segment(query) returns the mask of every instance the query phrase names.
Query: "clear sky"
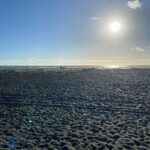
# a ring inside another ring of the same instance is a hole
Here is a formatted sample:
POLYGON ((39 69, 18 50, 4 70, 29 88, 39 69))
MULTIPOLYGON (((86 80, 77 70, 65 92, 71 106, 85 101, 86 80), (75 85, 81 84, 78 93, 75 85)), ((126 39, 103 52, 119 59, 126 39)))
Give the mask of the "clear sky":
POLYGON ((131 64, 146 64, 150 65, 150 0, 83 0, 0 0, 0 65, 86 65, 105 65, 112 64, 110 65, 131 64))

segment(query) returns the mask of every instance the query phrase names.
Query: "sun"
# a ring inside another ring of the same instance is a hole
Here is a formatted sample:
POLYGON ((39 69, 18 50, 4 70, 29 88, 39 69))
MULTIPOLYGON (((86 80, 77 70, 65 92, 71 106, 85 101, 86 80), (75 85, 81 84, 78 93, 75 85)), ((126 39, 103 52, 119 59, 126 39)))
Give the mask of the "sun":
POLYGON ((121 27, 121 26, 120 22, 116 21, 115 21, 111 23, 109 27, 110 31, 114 33, 118 33, 120 31, 121 27))

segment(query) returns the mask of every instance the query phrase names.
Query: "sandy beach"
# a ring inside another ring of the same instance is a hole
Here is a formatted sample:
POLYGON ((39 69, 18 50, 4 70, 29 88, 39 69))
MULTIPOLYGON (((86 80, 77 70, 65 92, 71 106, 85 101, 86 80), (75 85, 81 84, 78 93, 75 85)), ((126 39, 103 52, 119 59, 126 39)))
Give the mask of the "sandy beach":
POLYGON ((125 149, 146 150, 150 149, 150 69, 82 69, 80 70, 69 70, 45 71, 41 70, 19 71, 12 71, 1 70, 0 73, 0 150, 83 150, 118 150, 125 149))

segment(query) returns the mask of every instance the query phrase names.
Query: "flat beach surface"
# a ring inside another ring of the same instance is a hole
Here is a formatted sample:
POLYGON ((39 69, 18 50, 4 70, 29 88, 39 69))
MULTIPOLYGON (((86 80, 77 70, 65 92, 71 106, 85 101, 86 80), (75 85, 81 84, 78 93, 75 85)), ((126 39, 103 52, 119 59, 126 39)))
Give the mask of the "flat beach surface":
POLYGON ((0 71, 0 150, 11 150, 15 149, 20 150, 104 150, 102 149, 110 150, 125 149, 146 150, 150 149, 150 69, 99 69, 61 70, 45 71, 38 69, 40 70, 18 71, 10 71, 4 70, 0 71))

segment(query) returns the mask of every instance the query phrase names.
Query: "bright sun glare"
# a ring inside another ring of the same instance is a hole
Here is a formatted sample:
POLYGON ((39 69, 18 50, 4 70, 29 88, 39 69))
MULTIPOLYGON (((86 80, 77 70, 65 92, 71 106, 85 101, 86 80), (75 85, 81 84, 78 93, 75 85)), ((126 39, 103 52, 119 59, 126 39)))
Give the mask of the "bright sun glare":
POLYGON ((121 22, 115 21, 111 23, 109 27, 110 31, 114 33, 115 33, 119 32, 121 27, 120 23, 121 22))

